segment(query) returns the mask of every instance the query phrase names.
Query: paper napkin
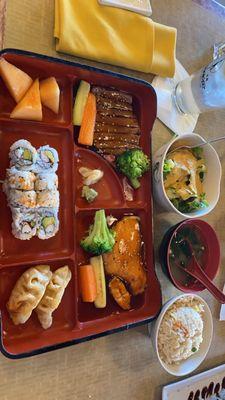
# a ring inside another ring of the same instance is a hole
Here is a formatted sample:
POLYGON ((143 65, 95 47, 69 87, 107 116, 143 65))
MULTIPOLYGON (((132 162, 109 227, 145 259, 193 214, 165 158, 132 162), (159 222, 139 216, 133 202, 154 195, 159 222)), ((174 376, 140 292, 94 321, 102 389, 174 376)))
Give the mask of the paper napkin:
POLYGON ((176 60, 176 65, 174 78, 171 79, 167 78, 155 77, 152 83, 157 95, 157 117, 176 134, 180 136, 180 135, 193 132, 197 122, 199 114, 192 115, 179 112, 174 102, 173 96, 174 90, 178 82, 190 76, 178 60, 176 60))

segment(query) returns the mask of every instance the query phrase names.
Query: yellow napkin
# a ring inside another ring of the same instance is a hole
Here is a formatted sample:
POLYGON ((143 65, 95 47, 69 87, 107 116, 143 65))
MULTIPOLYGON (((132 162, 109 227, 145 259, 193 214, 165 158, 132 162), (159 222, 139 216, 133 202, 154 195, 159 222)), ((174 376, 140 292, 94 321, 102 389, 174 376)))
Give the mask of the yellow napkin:
POLYGON ((148 73, 153 73, 161 76, 172 77, 175 72, 176 29, 155 23, 149 18, 133 12, 113 7, 99 5, 98 0, 55 0, 55 26, 54 35, 56 38, 56 50, 62 52, 93 60, 116 65, 148 73))

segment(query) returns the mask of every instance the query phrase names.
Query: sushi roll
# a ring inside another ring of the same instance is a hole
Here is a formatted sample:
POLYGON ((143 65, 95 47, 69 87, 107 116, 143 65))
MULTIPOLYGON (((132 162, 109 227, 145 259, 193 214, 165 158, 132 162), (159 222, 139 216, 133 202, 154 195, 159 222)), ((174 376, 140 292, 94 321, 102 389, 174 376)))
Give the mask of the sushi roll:
POLYGON ((7 170, 6 177, 7 184, 9 189, 29 190, 33 190, 34 188, 34 183, 36 179, 36 177, 34 173, 29 171, 19 171, 14 167, 12 168, 7 170))
POLYGON ((37 234, 38 238, 43 240, 48 239, 54 236, 58 232, 59 228, 59 222, 58 218, 57 211, 56 209, 49 209, 41 208, 38 210, 38 214, 39 224, 37 230, 37 234))
POLYGON ((36 207, 36 198, 37 196, 35 191, 22 191, 14 189, 13 189, 8 192, 8 201, 10 205, 10 206, 14 207, 25 208, 32 208, 36 207))
POLYGON ((53 191, 48 190, 45 190, 37 192, 37 207, 45 207, 56 208, 56 210, 59 206, 59 192, 56 190, 51 190, 53 191))
POLYGON ((16 141, 10 148, 9 156, 10 158, 10 165, 11 167, 15 167, 20 170, 25 170, 29 171, 33 170, 35 164, 37 159, 37 152, 35 148, 33 147, 29 141, 21 139, 21 140, 16 141))
POLYGON ((12 225, 12 232, 14 236, 18 239, 23 240, 28 240, 32 238, 32 237, 36 235, 37 227, 38 224, 36 212, 33 209, 25 211, 21 211, 21 209, 12 207, 11 209, 12 213, 13 220, 12 225))
POLYGON ((35 183, 35 190, 39 191, 48 190, 57 190, 58 186, 58 176, 54 173, 40 173, 42 174, 38 174, 35 183))
POLYGON ((59 160, 57 151, 53 148, 48 145, 39 148, 37 153, 38 153, 36 165, 36 172, 55 172, 57 169, 59 160))

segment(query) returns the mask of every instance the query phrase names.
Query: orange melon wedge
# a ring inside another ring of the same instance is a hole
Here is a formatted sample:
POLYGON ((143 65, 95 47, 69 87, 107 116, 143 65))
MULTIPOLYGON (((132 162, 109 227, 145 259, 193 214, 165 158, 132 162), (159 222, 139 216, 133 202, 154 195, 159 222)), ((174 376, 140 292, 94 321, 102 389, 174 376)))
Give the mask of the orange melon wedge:
POLYGON ((3 58, 0 58, 0 75, 2 78, 11 95, 17 103, 20 101, 32 84, 32 80, 30 76, 18 68, 14 65, 8 62, 3 58))
POLYGON ((54 77, 50 77, 40 82, 40 90, 41 100, 42 104, 50 109, 56 114, 58 114, 59 110, 60 90, 57 82, 55 78, 54 77))
POLYGON ((36 79, 30 88, 22 99, 16 106, 10 115, 10 118, 19 119, 23 119, 41 121, 42 119, 42 109, 40 95, 39 85, 39 81, 40 80, 36 79))

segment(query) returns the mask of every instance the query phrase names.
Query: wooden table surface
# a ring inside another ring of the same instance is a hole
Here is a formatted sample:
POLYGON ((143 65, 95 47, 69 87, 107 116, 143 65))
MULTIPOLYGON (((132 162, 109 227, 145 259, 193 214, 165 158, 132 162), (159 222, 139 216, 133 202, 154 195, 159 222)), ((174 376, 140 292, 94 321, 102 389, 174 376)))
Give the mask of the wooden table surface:
MULTIPOLYGON (((162 386, 177 379, 168 374, 160 367, 150 341, 146 325, 131 330, 28 359, 12 361, 0 356, 0 395, 2 400, 106 400, 160 400, 162 386)), ((212 58, 212 45, 225 39, 225 21, 218 11, 206 8, 191 0, 152 0, 153 20, 178 28, 177 57, 190 72, 197 70, 212 58)), ((53 36, 53 0, 7 0, 7 7, 4 34, 4 47, 14 47, 68 59, 72 57, 56 54, 53 36)), ((207 301, 212 310, 214 322, 214 339, 208 356, 197 371, 201 371, 219 364, 225 362, 225 322, 218 322, 219 304, 205 291, 202 295, 207 301)), ((178 292, 162 273, 157 257, 158 246, 164 231, 178 220, 174 216, 159 212, 156 206, 154 213, 155 230, 156 270, 161 284, 164 302, 178 292)), ((215 280, 221 288, 225 281, 224 263, 225 259, 225 231, 223 227, 225 211, 225 190, 223 177, 220 200, 216 208, 206 219, 216 230, 220 238, 222 255, 220 272, 215 280)), ((224 134, 225 111, 220 111, 202 115, 195 130, 206 138, 224 134)), ((171 138, 169 131, 160 121, 156 120, 153 131, 153 147, 154 151, 171 138)), ((131 76, 137 76, 151 81, 153 76, 97 64, 101 67, 123 72, 131 76)), ((225 165, 225 144, 216 145, 224 171, 225 165)), ((0 0, 0 10, 4 9, 4 0, 0 0)), ((98 65, 89 60, 87 65, 98 65)))

